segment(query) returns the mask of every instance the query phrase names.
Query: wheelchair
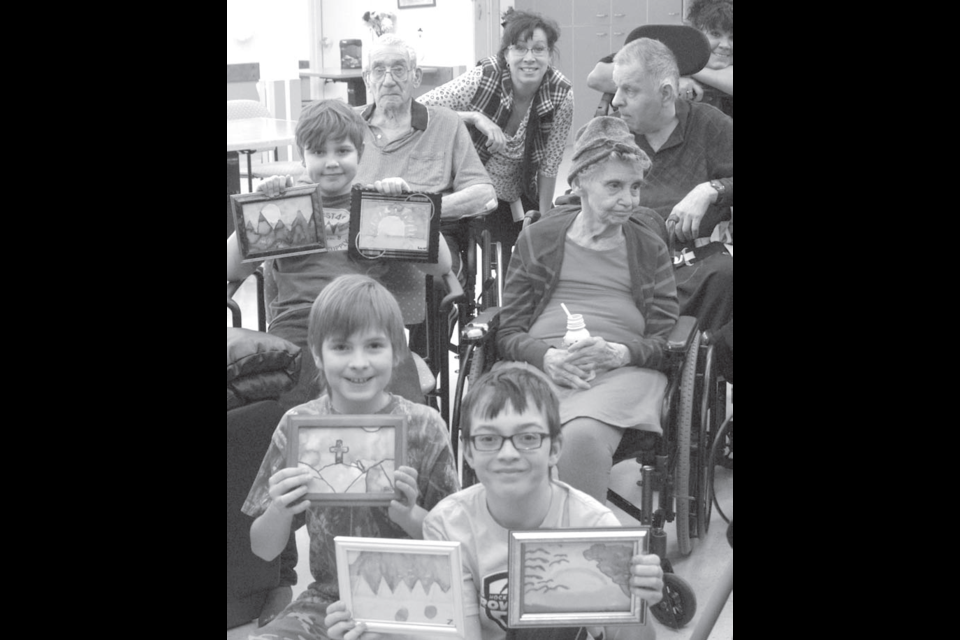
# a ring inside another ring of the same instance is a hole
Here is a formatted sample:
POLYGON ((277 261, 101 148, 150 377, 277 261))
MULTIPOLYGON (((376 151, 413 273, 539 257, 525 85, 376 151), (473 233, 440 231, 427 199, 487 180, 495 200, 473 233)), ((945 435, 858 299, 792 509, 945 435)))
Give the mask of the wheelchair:
MULTIPOLYGON (((641 471, 637 485, 642 487, 641 505, 635 505, 612 489, 608 489, 608 500, 643 525, 651 527, 651 552, 662 557, 665 576, 664 600, 651 610, 658 621, 671 628, 681 628, 696 614, 696 597, 689 584, 674 573, 670 561, 666 559, 667 543, 665 524, 676 522, 678 548, 684 557, 692 552, 692 539, 706 536, 709 528, 713 504, 713 469, 724 446, 715 440, 726 413, 726 382, 717 374, 712 345, 703 344, 696 318, 681 316, 668 340, 666 372, 669 380, 661 411, 662 435, 627 429, 613 458, 614 464, 632 459, 639 463, 641 471)), ((499 307, 489 305, 462 323, 459 335, 459 368, 450 425, 452 442, 463 488, 476 483, 476 476, 464 459, 460 441, 461 402, 470 386, 497 361, 496 334, 499 324, 499 307)), ((525 226, 539 218, 539 212, 529 212, 525 226)), ((480 301, 467 300, 464 304, 479 309, 480 301)))

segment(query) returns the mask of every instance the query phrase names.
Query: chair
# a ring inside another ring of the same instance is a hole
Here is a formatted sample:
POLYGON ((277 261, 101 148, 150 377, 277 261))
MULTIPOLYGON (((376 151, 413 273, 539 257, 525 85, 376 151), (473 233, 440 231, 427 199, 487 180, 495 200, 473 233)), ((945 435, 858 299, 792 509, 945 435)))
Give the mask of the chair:
MULTIPOLYGON (((254 171, 252 163, 252 157, 256 150, 244 150, 239 152, 247 156, 247 167, 246 172, 248 180, 248 191, 253 192, 253 178, 261 179, 277 175, 290 175, 295 179, 305 171, 301 161, 277 161, 277 150, 273 149, 274 162, 264 163, 259 163, 254 171)), ((268 109, 259 102, 254 100, 227 100, 227 120, 263 117, 270 118, 274 117, 268 109)))
POLYGON ((227 332, 227 628, 231 629, 257 619, 264 621, 278 614, 292 599, 292 587, 297 581, 296 566, 298 558, 295 536, 292 532, 286 548, 274 561, 266 562, 252 554, 249 532, 253 519, 240 511, 283 413, 275 398, 295 382, 299 372, 300 349, 290 343, 260 332, 228 327, 227 332))
MULTIPOLYGON (((665 601, 652 610, 661 623, 674 628, 687 624, 696 612, 696 597, 688 583, 674 573, 666 554, 667 540, 664 523, 676 521, 680 552, 687 556, 692 550, 691 538, 705 537, 711 516, 714 455, 711 445, 726 408, 719 392, 722 381, 716 377, 712 345, 702 345, 696 318, 681 317, 667 342, 667 372, 669 381, 661 413, 662 435, 627 429, 613 458, 615 464, 632 458, 641 465, 642 505, 634 505, 611 489, 607 499, 644 525, 651 526, 651 551, 664 559, 665 583, 665 601), (654 508, 654 491, 659 491, 659 504, 654 508)), ((490 306, 462 325, 460 336, 461 358, 451 422, 452 445, 458 461, 463 487, 476 483, 475 476, 464 459, 459 444, 460 406, 466 390, 497 361, 496 332, 499 326, 499 308, 490 306)), ((662 238, 666 232, 659 218, 653 226, 662 238)), ((525 225, 537 220, 538 212, 529 212, 525 225)))

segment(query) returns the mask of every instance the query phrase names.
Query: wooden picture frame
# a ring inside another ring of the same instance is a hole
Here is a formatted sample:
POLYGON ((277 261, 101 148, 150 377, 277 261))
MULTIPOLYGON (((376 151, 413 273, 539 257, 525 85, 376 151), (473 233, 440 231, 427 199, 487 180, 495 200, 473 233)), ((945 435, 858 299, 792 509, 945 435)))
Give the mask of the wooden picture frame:
POLYGON ((327 247, 319 185, 288 187, 283 195, 271 198, 261 193, 231 194, 235 228, 243 262, 259 262, 266 258, 290 256, 326 251, 327 247))
POLYGON ((383 415, 339 415, 335 416, 291 416, 287 428, 287 467, 300 467, 311 470, 313 477, 306 499, 314 505, 339 506, 388 506, 393 499, 403 499, 394 484, 394 471, 406 462, 406 421, 403 416, 383 415))
POLYGON ((399 9, 423 7, 432 7, 436 6, 436 0, 398 0, 397 5, 399 9))
POLYGON ((357 258, 377 259, 382 258, 419 262, 436 263, 438 259, 440 236, 441 195, 437 193, 415 192, 398 195, 388 195, 356 185, 352 189, 349 247, 350 254, 357 258))
POLYGON ((463 605, 463 583, 460 542, 346 537, 337 535, 334 539, 340 597, 357 622, 365 622, 370 632, 406 634, 410 637, 436 637, 463 638, 465 634, 465 619, 463 605))
POLYGON ((646 623, 646 602, 631 593, 629 585, 631 560, 634 555, 649 553, 649 527, 634 528, 539 530, 509 532, 508 563, 508 624, 509 628, 633 625, 646 623))

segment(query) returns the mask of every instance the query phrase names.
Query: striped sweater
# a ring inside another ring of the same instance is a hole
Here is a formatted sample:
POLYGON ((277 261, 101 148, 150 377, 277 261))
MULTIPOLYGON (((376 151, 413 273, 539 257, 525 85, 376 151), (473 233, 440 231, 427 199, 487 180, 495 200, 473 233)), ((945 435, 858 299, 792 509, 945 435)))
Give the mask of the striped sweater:
MULTIPOLYGON (((497 337, 497 346, 502 359, 522 361, 542 369, 544 356, 550 347, 547 343, 533 337, 528 332, 549 302, 558 282, 564 255, 564 238, 580 210, 577 205, 554 208, 547 217, 522 231, 512 254, 503 295, 503 305, 497 337)), ((637 213, 624 226, 632 285, 632 296, 646 323, 646 335, 637 337, 627 345, 631 355, 630 365, 657 370, 663 370, 666 341, 680 314, 672 261, 666 245, 658 234, 637 213)), ((647 210, 643 214, 657 216, 654 212, 647 210)))

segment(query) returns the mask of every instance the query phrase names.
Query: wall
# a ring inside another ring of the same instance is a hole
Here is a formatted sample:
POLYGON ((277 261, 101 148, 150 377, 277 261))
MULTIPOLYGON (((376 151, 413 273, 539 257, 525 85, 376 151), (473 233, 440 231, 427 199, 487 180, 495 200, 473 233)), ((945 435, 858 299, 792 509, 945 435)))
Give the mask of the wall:
MULTIPOLYGON (((227 65, 257 64, 260 70, 245 69, 244 74, 259 76, 259 81, 230 82, 229 74, 227 99, 259 99, 277 118, 295 120, 299 118, 301 103, 301 85, 298 61, 308 57, 309 33, 307 20, 308 0, 227 0, 227 65)), ((292 147, 280 148, 279 159, 283 160, 297 153, 292 147)))
MULTIPOLYGON (((474 0, 436 0, 436 7, 398 8, 396 0, 363 0, 358 3, 350 3, 339 0, 322 0, 321 26, 324 43, 321 49, 324 67, 340 67, 339 40, 344 39, 361 39, 363 43, 363 55, 367 55, 375 37, 361 17, 367 11, 390 12, 396 16, 396 33, 411 43, 418 50, 418 63, 422 66, 459 66, 472 67, 475 63, 473 23, 475 7, 474 0)), ((324 98, 347 98, 345 83, 330 82, 323 86, 324 98)))

